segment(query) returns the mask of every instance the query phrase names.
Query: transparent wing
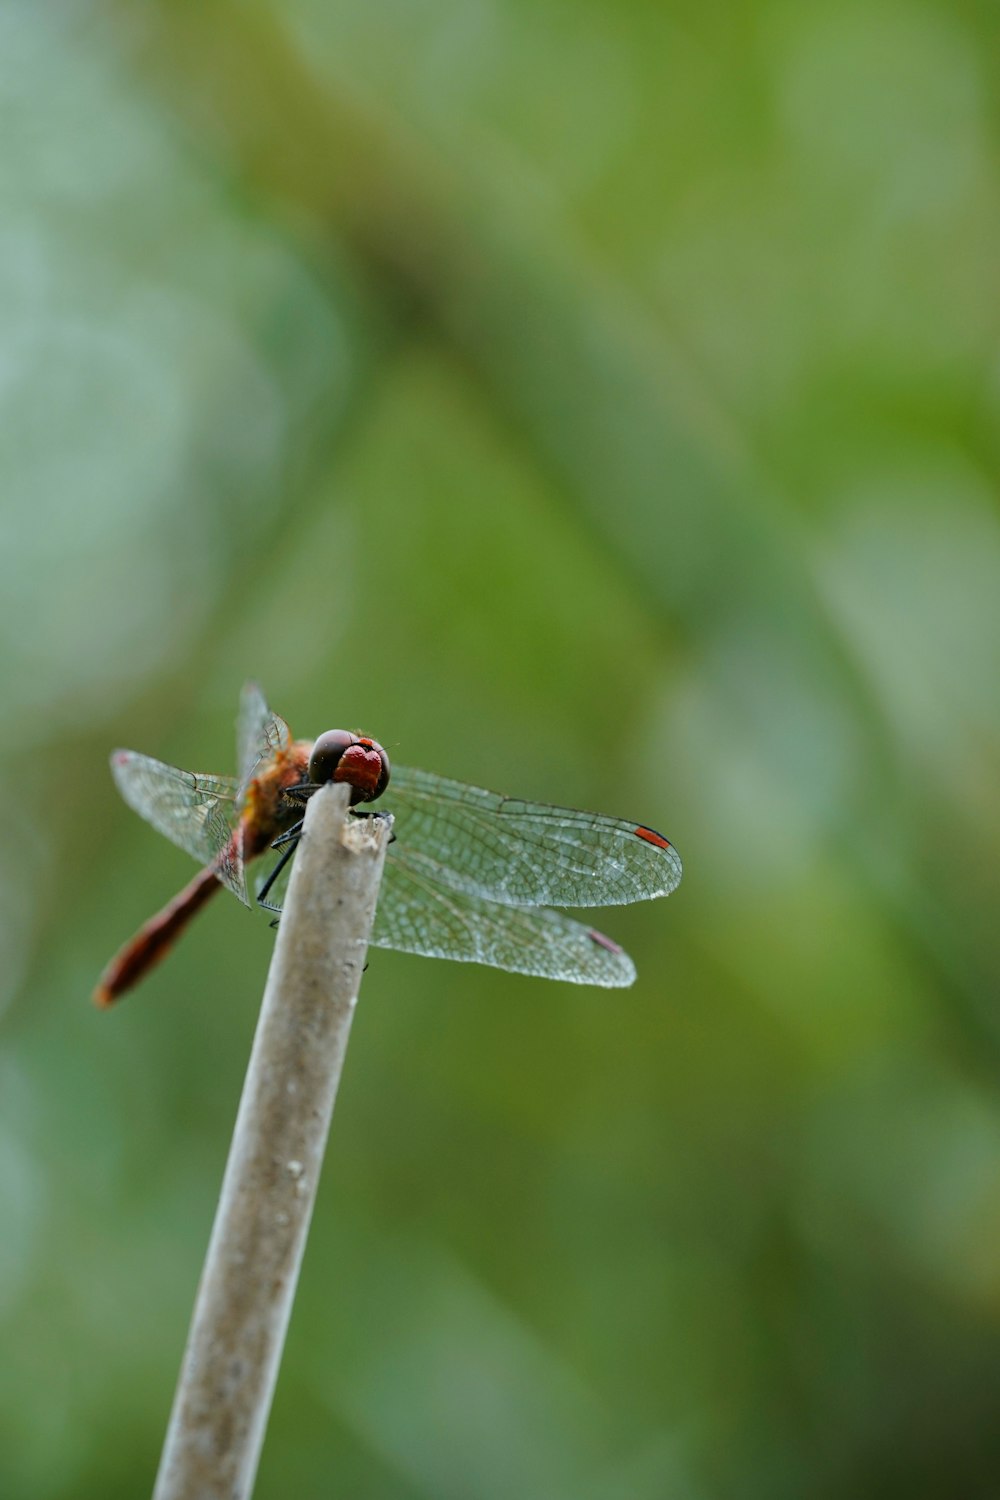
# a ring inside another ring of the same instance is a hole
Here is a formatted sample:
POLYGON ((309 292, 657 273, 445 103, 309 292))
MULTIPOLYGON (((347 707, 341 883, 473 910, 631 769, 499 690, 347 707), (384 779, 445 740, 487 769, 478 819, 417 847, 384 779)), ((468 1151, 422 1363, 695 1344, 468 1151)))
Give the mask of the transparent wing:
POLYGON ((111 770, 118 789, 126 803, 157 830, 204 865, 215 864, 220 880, 248 905, 240 839, 237 830, 237 783, 231 778, 192 773, 130 750, 116 750, 111 756, 111 770))
POLYGON ((635 969, 631 959, 608 938, 561 913, 542 908, 528 908, 499 905, 437 880, 432 862, 393 843, 389 852, 371 940, 372 945, 432 957, 479 963, 509 971, 572 982, 619 988, 634 983, 635 969))
POLYGON ((287 747, 291 739, 289 728, 285 721, 270 710, 258 684, 251 681, 244 685, 241 695, 237 727, 237 761, 240 796, 244 792, 257 767, 263 759, 273 756, 277 750, 287 747))
POLYGON ((585 906, 622 904, 669 894, 679 883, 682 871, 680 856, 668 840, 648 827, 602 815, 517 800, 418 770, 394 767, 390 784, 380 806, 395 815, 396 848, 421 857, 421 870, 445 886, 494 902, 514 906, 585 906))
MULTIPOLYGON (((425 956, 480 963, 514 972, 607 987, 624 987, 634 982, 635 970, 631 959, 610 939, 563 914, 544 908, 520 908, 496 904, 441 883, 421 854, 405 852, 397 841, 390 845, 371 938, 371 945, 425 956)), ((268 904, 280 910, 287 893, 290 861, 268 894, 268 904)), ((258 890, 267 873, 266 865, 258 881, 258 890)))

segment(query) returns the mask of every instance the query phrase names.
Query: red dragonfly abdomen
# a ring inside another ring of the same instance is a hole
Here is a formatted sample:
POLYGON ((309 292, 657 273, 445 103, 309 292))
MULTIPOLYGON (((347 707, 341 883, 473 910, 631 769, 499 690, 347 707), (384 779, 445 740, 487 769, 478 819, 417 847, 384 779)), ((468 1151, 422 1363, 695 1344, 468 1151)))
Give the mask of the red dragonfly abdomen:
POLYGON ((93 995, 94 1002, 101 1007, 108 1007, 135 985, 167 954, 190 920, 221 886, 214 867, 210 866, 204 869, 158 913, 147 921, 107 966, 93 995))

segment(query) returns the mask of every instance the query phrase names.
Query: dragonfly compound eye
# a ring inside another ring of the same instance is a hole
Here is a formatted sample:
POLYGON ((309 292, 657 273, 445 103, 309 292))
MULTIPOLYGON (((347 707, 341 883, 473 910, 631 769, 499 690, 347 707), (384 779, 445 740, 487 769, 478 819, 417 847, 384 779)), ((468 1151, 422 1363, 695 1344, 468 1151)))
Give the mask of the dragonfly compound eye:
POLYGON ((329 781, 346 782, 352 786, 351 803, 370 801, 380 796, 389 782, 390 774, 389 761, 385 751, 377 741, 340 730, 324 732, 315 742, 309 759, 309 777, 312 782, 321 784, 329 781))

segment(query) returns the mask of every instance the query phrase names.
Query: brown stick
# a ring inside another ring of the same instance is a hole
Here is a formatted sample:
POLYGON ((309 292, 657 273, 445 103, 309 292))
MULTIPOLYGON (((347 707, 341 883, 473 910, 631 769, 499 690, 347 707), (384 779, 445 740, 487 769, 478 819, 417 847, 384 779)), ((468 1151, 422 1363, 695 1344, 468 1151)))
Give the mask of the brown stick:
POLYGON ((348 818, 349 787, 330 785, 311 798, 287 894, 214 1225, 154 1493, 156 1500, 244 1500, 251 1494, 311 1214, 324 1148, 366 953, 391 820, 348 818))

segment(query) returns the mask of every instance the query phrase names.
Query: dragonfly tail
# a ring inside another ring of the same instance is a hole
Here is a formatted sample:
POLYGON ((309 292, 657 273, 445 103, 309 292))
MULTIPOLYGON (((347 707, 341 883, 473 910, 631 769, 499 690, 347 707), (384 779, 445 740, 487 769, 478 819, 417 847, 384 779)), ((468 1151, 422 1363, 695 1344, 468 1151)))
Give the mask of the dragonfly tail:
POLYGON ((212 895, 221 888, 214 866, 207 866, 156 915, 147 921, 107 966, 92 997, 98 1007, 107 1008, 134 986, 158 963, 165 957, 190 920, 212 895))

